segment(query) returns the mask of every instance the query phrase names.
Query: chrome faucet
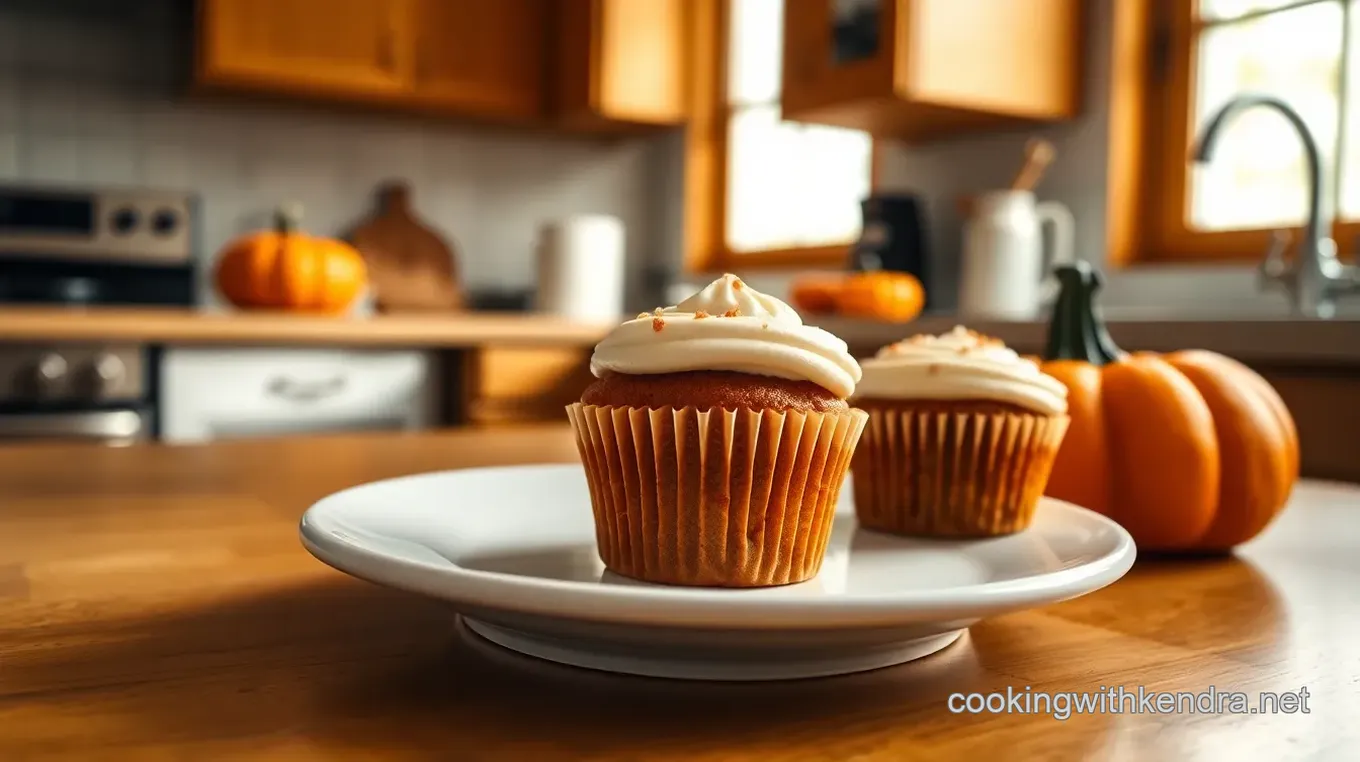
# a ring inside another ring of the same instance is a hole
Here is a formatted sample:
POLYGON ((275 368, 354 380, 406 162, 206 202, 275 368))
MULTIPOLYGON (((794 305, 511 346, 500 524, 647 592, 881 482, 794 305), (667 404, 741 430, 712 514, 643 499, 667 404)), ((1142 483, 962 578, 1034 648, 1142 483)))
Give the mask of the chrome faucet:
POLYGON ((1257 270, 1262 286, 1279 285, 1287 291, 1295 314, 1310 317, 1331 318, 1335 312, 1335 298, 1353 292, 1360 293, 1360 268, 1343 264, 1337 259, 1335 242, 1330 236, 1333 219, 1329 205, 1323 194, 1324 180, 1321 155, 1314 137, 1299 114, 1282 100, 1269 96, 1245 95, 1232 99, 1218 111, 1200 137, 1194 156, 1196 163, 1206 164, 1211 160, 1216 143, 1226 124, 1239 114, 1254 107, 1266 107, 1279 111, 1298 132, 1304 147, 1307 161, 1308 213, 1296 258, 1288 264, 1283 257, 1290 238, 1284 231, 1276 231, 1272 245, 1257 270))

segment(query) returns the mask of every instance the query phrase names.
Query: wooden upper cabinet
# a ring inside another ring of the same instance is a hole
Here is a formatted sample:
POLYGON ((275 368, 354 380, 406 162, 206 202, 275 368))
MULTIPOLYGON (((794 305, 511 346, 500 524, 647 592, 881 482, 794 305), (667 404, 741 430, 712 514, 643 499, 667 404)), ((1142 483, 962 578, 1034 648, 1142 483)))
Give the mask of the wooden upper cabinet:
POLYGON ((198 84, 299 92, 387 96, 409 90, 412 58, 410 0, 199 0, 198 84))
POLYGON ((199 39, 195 85, 210 89, 283 94, 323 100, 349 101, 406 110, 607 131, 684 122, 685 113, 686 0, 198 0, 199 39))
POLYGON ((606 131, 652 125, 674 125, 684 122, 686 114, 686 0, 555 0, 552 112, 557 122, 568 126, 606 131))
POLYGON ((1081 0, 791 0, 785 16, 782 104, 785 119, 862 129, 876 135, 919 141, 1002 125, 1055 121, 1074 117, 1079 111, 1081 0))
POLYGON ((486 116, 529 119, 540 117, 545 109, 545 50, 548 40, 549 0, 416 0, 415 89, 418 98, 432 106, 448 106, 463 113, 478 113, 486 116))

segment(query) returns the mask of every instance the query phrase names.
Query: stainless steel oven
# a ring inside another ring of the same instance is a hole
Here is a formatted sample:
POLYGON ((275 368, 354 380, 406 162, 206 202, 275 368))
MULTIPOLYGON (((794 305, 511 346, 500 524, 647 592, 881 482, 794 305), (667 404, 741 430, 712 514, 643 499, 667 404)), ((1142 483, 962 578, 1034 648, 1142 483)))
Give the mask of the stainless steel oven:
MULTIPOLYGON (((0 186, 0 306, 37 305, 90 310, 102 307, 191 306, 196 302, 195 250, 197 235, 197 203, 193 194, 130 189, 102 190, 0 186)), ((0 439, 83 439, 114 443, 133 442, 157 435, 157 373, 160 349, 146 344, 36 343, 7 342, 0 318, 0 439)))
POLYGON ((117 410, 38 413, 0 415, 0 439, 80 440, 91 440, 111 444, 128 444, 143 440, 149 435, 151 422, 148 411, 136 409, 115 409, 117 410))
POLYGON ((139 441, 152 435, 155 419, 150 373, 151 349, 140 345, 64 344, 60 345, 12 344, 0 346, 0 439, 93 440, 119 444, 139 441))

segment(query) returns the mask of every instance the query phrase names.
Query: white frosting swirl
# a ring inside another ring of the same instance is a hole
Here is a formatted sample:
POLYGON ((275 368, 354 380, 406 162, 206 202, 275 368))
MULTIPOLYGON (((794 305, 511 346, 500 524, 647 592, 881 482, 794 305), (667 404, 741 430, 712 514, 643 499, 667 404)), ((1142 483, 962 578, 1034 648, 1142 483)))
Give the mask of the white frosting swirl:
POLYGON ((858 398, 944 400, 985 400, 1011 403, 1044 415, 1060 415, 1067 411, 1067 388, 1061 381, 1042 372, 1035 363, 1023 358, 1000 342, 958 326, 949 332, 938 336, 920 335, 886 346, 863 364, 863 378, 857 389, 858 398))
POLYGON ((607 371, 637 375, 712 370, 722 370, 813 382, 842 398, 850 397, 861 375, 860 366, 848 352, 846 342, 819 328, 804 325, 798 313, 783 301, 753 289, 729 273, 677 305, 641 315, 620 325, 597 345, 591 359, 591 372, 598 378, 607 371))

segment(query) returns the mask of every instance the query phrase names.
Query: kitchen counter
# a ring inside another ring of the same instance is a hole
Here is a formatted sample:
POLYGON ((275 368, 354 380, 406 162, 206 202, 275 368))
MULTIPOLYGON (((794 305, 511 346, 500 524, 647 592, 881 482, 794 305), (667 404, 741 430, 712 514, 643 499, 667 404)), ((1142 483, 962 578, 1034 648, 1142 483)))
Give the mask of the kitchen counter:
MULTIPOLYGON (((606 334, 612 324, 582 324, 537 314, 480 312, 442 315, 386 315, 369 318, 337 318, 280 313, 208 312, 174 309, 102 309, 74 310, 58 308, 0 307, 0 341, 137 341, 176 345, 324 345, 445 348, 513 345, 590 348, 606 334)), ((1109 329, 1115 341, 1128 350, 1166 351, 1189 347, 1211 349, 1245 361, 1360 365, 1360 320, 1224 319, 1192 319, 1178 320, 1118 319, 1109 321, 1109 329)), ((907 324, 893 324, 811 315, 806 320, 839 335, 861 356, 912 333, 941 333, 962 322, 1028 353, 1042 351, 1047 331, 1047 321, 963 321, 953 316, 926 316, 907 324)))
MULTIPOLYGON (((1105 320, 1112 338, 1124 350, 1164 352, 1188 348, 1208 349, 1250 363, 1360 366, 1360 320, 1209 318, 1166 319, 1119 317, 1119 312, 1105 320)), ((965 320, 951 315, 928 315, 906 324, 888 324, 838 318, 808 318, 811 322, 843 337, 861 357, 871 353, 878 347, 916 333, 942 333, 960 324, 995 337, 1022 352, 1037 354, 1044 350, 1048 331, 1048 319, 1024 321, 965 320)))
POLYGON ((486 345, 546 344, 592 346, 604 336, 610 326, 574 323, 542 315, 493 313, 461 313, 430 315, 385 315, 368 318, 314 316, 276 312, 228 312, 214 313, 180 309, 120 309, 104 308, 77 310, 63 308, 13 307, 0 308, 0 341, 135 341, 164 344, 326 345, 406 347, 470 347, 486 345))
POLYGON ((1092 596, 978 623, 958 644, 920 662, 851 677, 780 684, 694 684, 629 678, 551 665, 467 645, 454 632, 450 612, 440 604, 347 578, 309 557, 298 544, 297 519, 309 504, 331 491, 374 479, 449 467, 576 460, 571 434, 559 425, 490 432, 324 437, 180 447, 3 446, 0 464, 0 759, 373 760, 475 759, 898 760, 908 758, 1343 759, 1360 745, 1360 696, 1352 682, 1360 664, 1360 568, 1353 559, 1360 542, 1360 488, 1332 483, 1303 484, 1279 521, 1234 557, 1190 560, 1142 559, 1126 578, 1092 596), (1245 692, 1254 704, 1260 691, 1307 692, 1306 711, 1246 715, 1148 712, 1078 713, 1061 722, 1046 714, 954 714, 946 702, 954 692, 1099 691, 1112 686, 1131 691, 1245 692))

